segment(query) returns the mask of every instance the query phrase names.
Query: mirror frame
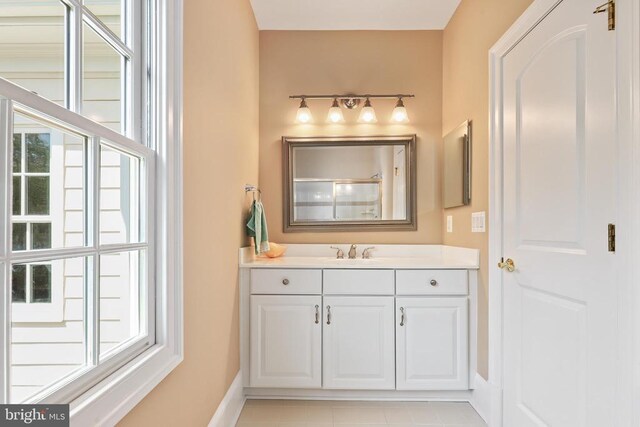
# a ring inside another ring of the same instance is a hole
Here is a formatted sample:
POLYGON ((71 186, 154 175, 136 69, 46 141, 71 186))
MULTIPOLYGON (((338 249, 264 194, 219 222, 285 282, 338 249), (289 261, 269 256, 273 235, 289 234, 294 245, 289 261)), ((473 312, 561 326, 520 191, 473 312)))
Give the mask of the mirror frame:
POLYGON ((282 137, 283 199, 283 229, 284 233, 293 232, 327 232, 382 231, 417 231, 417 201, 416 156, 416 143, 417 135, 387 136, 331 137, 282 137), (406 177, 408 190, 406 211, 408 217, 403 220, 354 221, 316 221, 310 222, 294 221, 293 208, 293 150, 297 147, 331 147, 358 146, 360 145, 400 145, 405 147, 407 171, 406 177))

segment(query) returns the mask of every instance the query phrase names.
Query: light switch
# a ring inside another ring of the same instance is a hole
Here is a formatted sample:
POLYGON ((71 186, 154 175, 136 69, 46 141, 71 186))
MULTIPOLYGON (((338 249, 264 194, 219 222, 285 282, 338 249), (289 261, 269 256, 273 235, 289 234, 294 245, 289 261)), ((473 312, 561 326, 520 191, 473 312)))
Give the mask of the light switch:
POLYGON ((452 215, 448 215, 447 218, 447 231, 448 233, 452 233, 453 231, 453 219, 452 215))
POLYGON ((471 231, 474 232, 484 232, 486 231, 485 222, 485 212, 483 211, 481 212, 476 212, 472 213, 472 227, 471 231))

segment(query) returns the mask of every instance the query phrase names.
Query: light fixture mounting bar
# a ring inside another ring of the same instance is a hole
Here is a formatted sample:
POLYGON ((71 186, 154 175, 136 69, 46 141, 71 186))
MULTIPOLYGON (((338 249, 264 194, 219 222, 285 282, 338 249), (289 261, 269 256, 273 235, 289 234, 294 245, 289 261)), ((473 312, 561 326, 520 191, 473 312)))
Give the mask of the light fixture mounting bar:
POLYGON ((331 100, 336 99, 340 100, 357 99, 367 99, 400 98, 412 98, 416 96, 412 94, 382 94, 384 95, 376 94, 367 94, 363 95, 355 94, 344 94, 342 95, 293 95, 288 97, 291 99, 304 99, 308 100, 321 99, 326 99, 331 100))

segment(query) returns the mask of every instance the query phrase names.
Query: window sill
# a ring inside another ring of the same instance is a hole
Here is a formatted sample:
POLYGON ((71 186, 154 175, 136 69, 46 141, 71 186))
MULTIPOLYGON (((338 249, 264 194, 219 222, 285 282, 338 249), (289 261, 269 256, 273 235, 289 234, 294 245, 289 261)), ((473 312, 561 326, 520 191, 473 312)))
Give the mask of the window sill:
POLYGON ((86 426, 94 425, 107 426, 115 425, 173 370, 183 361, 183 355, 166 345, 158 345, 152 347, 118 370, 76 399, 70 405, 71 424, 86 426))

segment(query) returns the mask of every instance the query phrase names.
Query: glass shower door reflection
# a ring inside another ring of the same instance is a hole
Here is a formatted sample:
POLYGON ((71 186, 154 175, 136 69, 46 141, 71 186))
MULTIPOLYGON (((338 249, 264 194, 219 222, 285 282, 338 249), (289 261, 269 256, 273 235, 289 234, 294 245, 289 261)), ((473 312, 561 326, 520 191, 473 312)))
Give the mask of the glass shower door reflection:
POLYGON ((364 221, 380 219, 382 204, 380 182, 367 182, 363 183, 355 182, 336 182, 335 187, 335 218, 339 220, 364 221))

